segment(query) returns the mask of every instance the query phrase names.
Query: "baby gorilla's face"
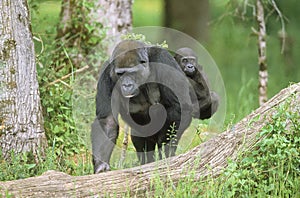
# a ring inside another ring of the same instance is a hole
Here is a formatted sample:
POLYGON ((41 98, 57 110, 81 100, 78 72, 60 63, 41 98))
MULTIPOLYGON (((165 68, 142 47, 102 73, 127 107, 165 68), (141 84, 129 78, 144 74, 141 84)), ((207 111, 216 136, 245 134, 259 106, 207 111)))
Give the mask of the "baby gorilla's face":
POLYGON ((191 56, 184 56, 186 57, 182 57, 180 62, 180 66, 182 70, 183 70, 185 74, 189 76, 194 74, 196 71, 196 67, 197 61, 195 57, 191 56))

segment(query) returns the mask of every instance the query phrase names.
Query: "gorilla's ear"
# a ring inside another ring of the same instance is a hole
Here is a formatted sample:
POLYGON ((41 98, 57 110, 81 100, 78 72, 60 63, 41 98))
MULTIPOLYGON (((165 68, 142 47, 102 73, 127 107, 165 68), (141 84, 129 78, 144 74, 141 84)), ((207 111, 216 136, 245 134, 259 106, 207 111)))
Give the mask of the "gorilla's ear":
POLYGON ((109 65, 111 69, 110 70, 110 77, 114 83, 115 82, 117 81, 117 76, 115 72, 115 66, 113 61, 110 61, 109 65))

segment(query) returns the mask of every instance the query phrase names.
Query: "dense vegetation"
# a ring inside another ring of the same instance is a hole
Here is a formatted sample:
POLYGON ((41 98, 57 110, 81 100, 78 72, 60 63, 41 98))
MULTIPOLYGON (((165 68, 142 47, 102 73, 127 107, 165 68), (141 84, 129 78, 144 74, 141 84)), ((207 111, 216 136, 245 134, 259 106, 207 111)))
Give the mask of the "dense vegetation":
MULTIPOLYGON (((59 83, 49 86, 51 82, 69 73, 71 68, 54 71, 50 64, 54 64, 50 59, 52 51, 57 47, 55 39, 57 23, 59 19, 60 1, 36 1, 31 0, 30 5, 32 16, 32 25, 38 62, 38 74, 47 135, 49 147, 45 161, 40 164, 35 164, 28 155, 14 156, 11 163, 4 162, 0 155, 0 180, 13 180, 38 175, 47 170, 52 169, 60 170, 73 175, 83 175, 92 173, 88 135, 77 131, 74 119, 74 105, 73 95, 75 87, 73 76, 63 83, 59 83)), ((229 161, 229 167, 219 179, 210 179, 204 182, 194 182, 192 170, 190 177, 180 183, 175 190, 173 185, 166 185, 160 182, 158 177, 154 184, 157 196, 170 197, 190 197, 202 195, 209 197, 228 197, 237 196, 248 197, 254 195, 259 197, 270 196, 284 197, 290 195, 294 197, 299 197, 300 187, 300 152, 299 148, 300 140, 300 130, 299 115, 289 112, 287 104, 279 108, 278 114, 274 115, 273 120, 259 133, 267 137, 251 151, 241 154, 238 161, 229 161), (290 120, 294 125, 287 131, 285 127, 286 120, 290 120)), ((251 35, 251 27, 256 25, 251 15, 252 10, 248 10, 246 20, 242 20, 229 14, 232 8, 225 1, 213 0, 210 5, 211 18, 209 39, 204 45, 215 60, 222 74, 226 86, 227 102, 227 114, 225 128, 229 125, 238 121, 258 106, 257 77, 258 73, 257 58, 256 37, 251 35)), ((293 81, 300 81, 300 71, 296 63, 300 61, 300 39, 300 27, 297 25, 299 2, 292 1, 279 4, 287 19, 287 30, 291 43, 287 43, 289 48, 286 54, 280 54, 281 44, 278 34, 280 27, 277 18, 272 15, 268 19, 268 61, 270 78, 269 79, 269 96, 273 95, 293 81)), ((162 0, 149 1, 145 0, 135 0, 133 13, 135 26, 156 25, 162 25, 163 7, 162 0)), ((202 124, 196 131, 200 138, 202 124)), ((94 95, 86 92, 87 96, 90 100, 94 95)), ((91 114, 95 114, 91 103, 90 109, 91 114)), ((194 143, 195 145, 204 140, 200 139, 194 143)), ((133 166, 135 162, 131 163, 124 166, 133 166)), ((89 123, 89 119, 82 121, 89 123)), ((64 50, 67 57, 68 51, 64 50)), ((96 79, 97 75, 90 78, 96 79)))
POLYGON ((264 138, 253 147, 240 153, 235 161, 228 159, 228 166, 218 178, 208 178, 195 182, 193 170, 191 170, 189 175, 181 181, 176 188, 171 180, 162 182, 158 174, 154 181, 153 188, 157 197, 296 197, 300 197, 300 150, 299 146, 300 140, 300 114, 291 112, 289 100, 279 107, 276 113, 272 117, 272 121, 267 124, 257 135, 256 139, 264 138))

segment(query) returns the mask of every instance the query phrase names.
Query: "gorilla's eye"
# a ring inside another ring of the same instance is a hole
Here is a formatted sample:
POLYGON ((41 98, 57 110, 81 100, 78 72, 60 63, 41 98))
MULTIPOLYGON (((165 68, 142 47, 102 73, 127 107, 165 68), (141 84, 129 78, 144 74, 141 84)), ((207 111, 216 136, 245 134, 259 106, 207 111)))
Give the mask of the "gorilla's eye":
POLYGON ((183 58, 182 61, 183 63, 187 63, 188 61, 188 59, 187 58, 183 58))
POLYGON ((121 76, 126 72, 122 71, 118 71, 116 72, 117 76, 121 77, 119 76, 121 76))
POLYGON ((142 64, 145 64, 147 62, 144 60, 140 60, 141 65, 142 64))
POLYGON ((197 63, 196 62, 196 60, 194 59, 190 59, 190 63, 193 64, 197 63))

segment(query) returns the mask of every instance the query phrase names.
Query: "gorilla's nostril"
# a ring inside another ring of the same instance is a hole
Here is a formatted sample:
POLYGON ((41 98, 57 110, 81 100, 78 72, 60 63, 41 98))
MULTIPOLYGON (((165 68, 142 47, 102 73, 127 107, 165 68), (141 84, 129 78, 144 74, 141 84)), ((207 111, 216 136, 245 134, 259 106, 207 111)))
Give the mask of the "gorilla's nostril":
POLYGON ((124 89, 132 89, 133 88, 133 84, 124 84, 122 85, 124 89))
POLYGON ((134 86, 132 85, 134 84, 128 84, 125 86, 130 87, 134 86))

